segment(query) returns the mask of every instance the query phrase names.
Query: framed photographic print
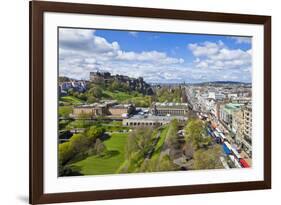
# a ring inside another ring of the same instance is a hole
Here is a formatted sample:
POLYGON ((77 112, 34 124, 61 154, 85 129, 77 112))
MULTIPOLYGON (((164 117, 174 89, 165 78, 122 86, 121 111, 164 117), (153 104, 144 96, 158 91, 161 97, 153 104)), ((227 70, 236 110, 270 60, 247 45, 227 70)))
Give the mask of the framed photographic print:
POLYGON ((142 8, 67 3, 30 1, 30 203, 33 204, 157 196, 262 189, 271 189, 271 16, 266 16, 142 8))

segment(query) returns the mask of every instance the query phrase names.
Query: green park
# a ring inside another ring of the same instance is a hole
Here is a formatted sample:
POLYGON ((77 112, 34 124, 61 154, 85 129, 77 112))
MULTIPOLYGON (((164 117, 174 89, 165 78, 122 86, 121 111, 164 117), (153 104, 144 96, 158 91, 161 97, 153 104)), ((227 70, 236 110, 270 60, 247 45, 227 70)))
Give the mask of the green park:
POLYGON ((153 95, 146 94, 137 89, 130 89, 123 83, 116 81, 109 83, 89 83, 85 92, 78 92, 72 89, 68 89, 68 94, 59 98, 59 133, 63 140, 59 142, 59 176, 96 175, 127 173, 173 171, 180 171, 184 167, 191 170, 204 169, 221 168, 219 157, 222 150, 211 141, 206 132, 206 125, 200 120, 191 118, 187 122, 183 123, 175 119, 166 124, 149 127, 137 127, 124 126, 120 120, 109 120, 101 116, 95 119, 89 119, 82 115, 77 119, 69 117, 73 112, 75 106, 97 103, 106 100, 114 100, 121 104, 129 103, 139 107, 150 108, 153 101, 162 102, 167 101, 177 103, 181 102, 182 98, 182 91, 180 87, 176 87, 172 89, 163 87, 156 89, 153 95), (175 159, 183 153, 190 158, 188 163, 178 163, 175 159), (185 135, 179 136, 179 132, 185 132, 185 135))

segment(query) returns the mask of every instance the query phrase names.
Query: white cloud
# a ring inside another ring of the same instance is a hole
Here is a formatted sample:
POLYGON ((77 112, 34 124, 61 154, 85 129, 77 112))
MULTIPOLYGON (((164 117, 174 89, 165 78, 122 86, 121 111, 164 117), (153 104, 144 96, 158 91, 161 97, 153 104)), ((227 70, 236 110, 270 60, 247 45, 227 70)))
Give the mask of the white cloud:
POLYGON ((219 50, 221 48, 224 46, 223 42, 219 41, 218 43, 209 42, 207 41, 201 44, 200 45, 196 43, 192 44, 189 44, 188 47, 192 52, 194 56, 199 57, 211 55, 216 54, 219 50))
POLYGON ((241 43, 250 44, 251 42, 251 37, 231 37, 229 38, 234 39, 237 44, 243 44, 241 43))
POLYGON ((136 61, 145 61, 152 62, 160 64, 173 64, 182 63, 185 61, 181 58, 176 58, 168 57, 166 53, 155 51, 143 52, 139 53, 133 52, 127 52, 119 51, 118 54, 117 59, 121 60, 136 61))
POLYGON ((135 77, 147 76, 146 73, 151 73, 151 70, 158 72, 168 66, 185 63, 182 58, 174 58, 167 55, 166 53, 157 51, 156 50, 139 52, 127 51, 122 50, 118 42, 111 42, 100 36, 96 36, 94 31, 85 29, 60 29, 59 53, 60 59, 59 57, 60 75, 63 75, 79 79, 79 78, 88 79, 90 71, 97 70, 106 70, 116 74, 124 74, 135 77))
POLYGON ((199 63, 200 62, 200 58, 197 57, 193 62, 195 63, 199 63))
POLYGON ((129 32, 129 36, 130 35, 134 37, 137 37, 138 36, 138 32, 129 32))
POLYGON ((106 38, 96 35, 95 30, 81 29, 60 29, 59 42, 59 74, 78 79, 89 79, 89 72, 96 70, 102 70, 111 72, 113 74, 121 74, 133 77, 138 77, 142 76, 148 82, 176 83, 181 82, 194 82, 224 80, 235 80, 250 81, 251 77, 251 49, 246 51, 239 49, 229 49, 222 41, 214 42, 206 42, 190 44, 187 46, 195 58, 193 62, 185 62, 184 59, 170 56, 166 53, 155 50, 143 51, 142 52, 128 51, 123 50, 121 45, 117 41, 109 42, 106 38))
POLYGON ((60 29, 60 35, 59 40, 60 48, 69 52, 82 53, 99 53, 103 55, 107 55, 114 52, 117 52, 120 48, 119 44, 116 42, 109 43, 106 39, 98 36, 95 36, 93 31, 84 29, 60 29))
POLYGON ((215 54, 217 55, 210 55, 209 57, 214 60, 230 60, 241 59, 245 60, 246 59, 250 59, 251 55, 250 56, 249 52, 241 50, 242 49, 237 49, 233 50, 226 48, 222 48, 215 54))
POLYGON ((83 41, 87 39, 87 40, 91 39, 93 35, 95 32, 95 30, 81 29, 70 29, 64 28, 66 29, 60 28, 59 31, 60 42, 79 42, 83 41))
POLYGON ((118 43, 116 42, 109 43, 106 39, 98 36, 94 36, 91 43, 91 40, 89 43, 93 50, 94 51, 99 53, 110 52, 114 52, 119 50, 120 48, 118 43))
POLYGON ((245 50, 237 49, 230 49, 227 47, 221 42, 214 43, 212 42, 205 42, 201 44, 189 44, 188 47, 196 58, 194 62, 195 66, 201 68, 207 68, 226 69, 233 68, 237 67, 238 69, 240 68, 236 66, 248 67, 251 63, 251 50, 243 51, 245 50))
POLYGON ((202 61, 196 64, 197 69, 198 68, 208 68, 208 63, 206 61, 202 61))
POLYGON ((208 42, 189 44, 188 47, 191 52, 195 58, 193 62, 193 67, 199 69, 205 70, 205 74, 209 74, 209 79, 215 76, 219 77, 220 75, 224 79, 232 80, 236 80, 247 81, 251 81, 252 53, 251 49, 245 51, 241 49, 229 49, 223 42, 219 41, 217 42, 208 42))

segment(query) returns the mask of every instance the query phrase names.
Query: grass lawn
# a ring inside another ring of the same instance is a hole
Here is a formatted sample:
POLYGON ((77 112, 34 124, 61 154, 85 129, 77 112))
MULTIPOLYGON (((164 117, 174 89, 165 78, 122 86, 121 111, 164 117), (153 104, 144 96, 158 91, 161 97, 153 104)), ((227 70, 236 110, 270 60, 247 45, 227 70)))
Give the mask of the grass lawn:
POLYGON ((81 104, 83 101, 73 96, 64 96, 60 98, 61 101, 69 103, 74 105, 81 104))
POLYGON ((123 101, 125 103, 129 103, 130 102, 134 104, 139 107, 149 107, 151 104, 151 96, 137 96, 139 97, 134 97, 127 99, 123 101))
POLYGON ((128 99, 134 97, 134 96, 126 92, 117 91, 113 92, 106 90, 107 91, 103 91, 106 95, 111 97, 111 98, 120 102, 128 99))
POLYGON ((169 127, 170 126, 165 126, 161 131, 160 138, 155 147, 155 150, 152 156, 152 159, 155 159, 159 157, 163 146, 166 138, 169 127))
POLYGON ((108 151, 107 155, 103 157, 95 156, 91 156, 81 161, 71 164, 82 170, 80 172, 85 175, 95 175, 112 174, 116 173, 121 164, 124 162, 125 158, 124 154, 126 141, 127 141, 128 134, 126 133, 114 133, 108 140, 104 141, 108 151))

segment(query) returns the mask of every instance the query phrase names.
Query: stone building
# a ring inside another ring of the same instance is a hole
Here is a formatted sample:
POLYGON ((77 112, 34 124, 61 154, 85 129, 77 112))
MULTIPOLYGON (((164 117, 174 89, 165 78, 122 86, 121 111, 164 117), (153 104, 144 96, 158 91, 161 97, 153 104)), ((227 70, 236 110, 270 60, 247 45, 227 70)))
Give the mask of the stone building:
POLYGON ((161 126, 170 123, 173 119, 177 119, 180 123, 184 123, 186 122, 188 118, 183 116, 164 116, 146 115, 135 115, 132 117, 127 119, 123 119, 123 123, 122 121, 123 126, 138 127, 148 127, 161 126))
POLYGON ((189 110, 188 103, 153 103, 152 107, 151 108, 151 113, 155 115, 162 116, 168 116, 166 115, 175 116, 185 116, 187 115, 189 110))
POLYGON ((235 142, 239 144, 241 144, 243 140, 244 121, 243 112, 243 110, 241 109, 233 113, 232 128, 232 132, 234 133, 235 137, 235 142))
POLYGON ((230 131, 232 131, 233 127, 233 119, 236 112, 240 110, 243 105, 243 104, 228 103, 226 104, 221 105, 220 110, 220 119, 223 124, 227 126, 230 131))
POLYGON ((97 116, 104 116, 108 114, 108 110, 106 105, 102 104, 95 103, 93 104, 87 105, 83 105, 75 106, 73 109, 73 116, 76 118, 80 118, 78 117, 84 118, 82 117, 89 118, 97 116))
POLYGON ((111 75, 109 72, 102 72, 96 71, 98 72, 90 72, 90 81, 96 83, 103 83, 111 81, 113 77, 111 75))
POLYGON ((247 140, 250 144, 251 143, 252 137, 252 109, 251 105, 247 105, 243 110, 243 114, 244 118, 243 117, 244 123, 244 127, 243 132, 246 142, 247 140))
POLYGON ((135 111, 135 107, 131 104, 117 104, 116 101, 104 101, 106 102, 99 103, 95 103, 87 105, 83 105, 75 106, 73 109, 73 116, 76 118, 83 117, 87 117, 91 118, 99 116, 125 117, 133 113, 135 111), (126 116, 122 116, 125 114, 126 116))
POLYGON ((243 110, 243 134, 242 147, 249 155, 250 157, 252 154, 252 109, 251 104, 249 104, 245 106, 243 110))
POLYGON ((239 104, 229 103, 221 106, 220 119, 223 124, 227 126, 227 127, 231 132, 232 136, 234 139, 236 144, 240 146, 244 150, 251 156, 252 152, 252 111, 251 104, 239 104))
POLYGON ((115 105, 111 107, 109 107, 109 111, 110 115, 122 117, 125 117, 131 114, 135 111, 135 106, 134 106, 131 104, 117 104, 119 105, 115 105))

